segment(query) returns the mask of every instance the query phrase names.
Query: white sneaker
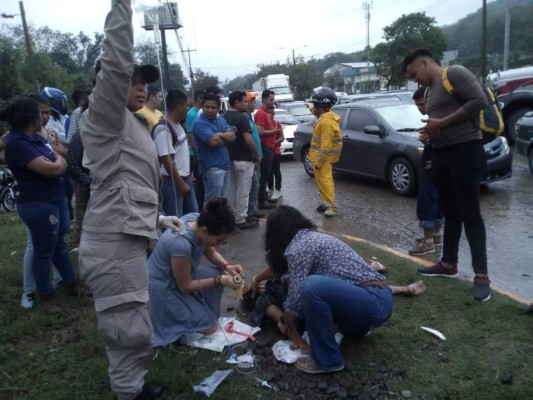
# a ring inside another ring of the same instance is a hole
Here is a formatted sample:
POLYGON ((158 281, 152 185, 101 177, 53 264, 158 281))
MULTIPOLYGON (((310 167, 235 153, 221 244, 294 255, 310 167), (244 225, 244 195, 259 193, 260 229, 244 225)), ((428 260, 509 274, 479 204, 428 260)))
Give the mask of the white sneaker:
POLYGON ((32 309, 34 306, 34 293, 23 293, 21 298, 21 302, 20 304, 22 308, 27 309, 32 309))
POLYGON ((272 192, 271 199, 276 200, 282 197, 283 196, 280 190, 275 190, 272 192))

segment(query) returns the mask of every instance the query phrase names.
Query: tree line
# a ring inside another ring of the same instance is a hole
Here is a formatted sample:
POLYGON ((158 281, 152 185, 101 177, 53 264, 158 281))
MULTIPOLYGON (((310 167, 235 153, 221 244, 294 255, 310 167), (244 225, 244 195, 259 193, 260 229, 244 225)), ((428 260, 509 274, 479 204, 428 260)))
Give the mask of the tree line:
MULTIPOLYGON (((338 74, 333 74, 324 79, 323 72, 336 63, 360 62, 369 60, 375 64, 377 71, 388 85, 401 86, 405 85, 405 77, 400 69, 401 61, 407 52, 418 47, 428 48, 439 59, 446 50, 457 50, 458 57, 455 62, 463 64, 476 74, 480 74, 481 9, 455 23, 444 27, 438 27, 434 18, 427 16, 424 12, 403 15, 391 24, 383 28, 383 41, 371 48, 351 53, 334 52, 319 58, 305 59, 301 56, 281 62, 258 65, 258 72, 239 76, 234 79, 221 82, 218 77, 200 69, 194 70, 194 90, 200 90, 209 86, 221 86, 226 93, 236 90, 250 89, 254 81, 267 75, 282 73, 290 76, 290 82, 298 99, 304 99, 310 96, 313 88, 324 84, 342 91, 344 87, 343 78, 338 74)), ((17 95, 35 91, 31 74, 31 66, 36 71, 37 79, 41 87, 50 86, 59 88, 69 95, 76 89, 91 89, 94 76, 94 66, 101 53, 104 34, 96 33, 91 37, 82 32, 75 34, 52 30, 48 27, 30 28, 35 54, 34 63, 30 65, 25 48, 23 32, 21 26, 2 30, 0 37, 0 73, 3 78, 0 82, 0 103, 5 103, 17 95)), ((529 0, 509 0, 511 7, 511 25, 510 68, 532 63, 533 25, 529 23, 533 18, 533 3, 529 0)), ((488 4, 487 17, 487 65, 489 70, 501 69, 503 62, 503 47, 505 0, 498 0, 488 4)), ((140 62, 158 65, 161 55, 151 41, 137 43, 134 57, 140 62)), ((175 88, 185 91, 190 83, 179 64, 170 62, 169 68, 170 82, 165 83, 165 88, 175 88)))

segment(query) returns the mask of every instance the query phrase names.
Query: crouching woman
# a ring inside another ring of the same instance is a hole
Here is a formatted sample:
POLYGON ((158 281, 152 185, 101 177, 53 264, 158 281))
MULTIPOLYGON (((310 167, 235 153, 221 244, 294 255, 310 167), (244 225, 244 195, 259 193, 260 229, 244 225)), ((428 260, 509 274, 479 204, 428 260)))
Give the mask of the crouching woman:
POLYGON ((242 275, 244 269, 239 265, 230 265, 214 247, 223 243, 227 235, 234 230, 235 224, 233 213, 225 198, 215 198, 210 200, 202 212, 184 215, 181 219, 186 227, 182 232, 167 230, 158 241, 148 261, 151 315, 154 333, 154 346, 164 346, 184 338, 193 333, 211 334, 216 331, 220 308, 221 295, 224 287, 235 289, 241 286, 232 279, 237 275, 242 275), (215 266, 199 265, 203 254, 215 266))
POLYGON ((337 330, 347 337, 365 335, 370 329, 383 325, 392 315, 393 293, 387 285, 382 275, 372 270, 358 254, 344 242, 330 235, 317 232, 314 225, 297 210, 288 206, 280 206, 268 217, 265 244, 267 255, 267 261, 275 274, 280 276, 286 274, 288 278, 288 292, 280 322, 290 327, 296 318, 304 318, 310 341, 311 355, 302 357, 296 363, 297 368, 309 373, 335 372, 344 369, 344 362, 340 347, 335 340, 335 334, 337 330))

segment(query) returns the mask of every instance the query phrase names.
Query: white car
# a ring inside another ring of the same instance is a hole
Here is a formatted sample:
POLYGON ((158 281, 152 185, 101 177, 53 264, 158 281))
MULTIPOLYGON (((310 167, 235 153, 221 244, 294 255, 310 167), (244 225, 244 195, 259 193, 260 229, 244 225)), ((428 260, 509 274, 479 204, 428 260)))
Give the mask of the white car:
POLYGON ((285 139, 281 144, 281 155, 293 155, 293 148, 294 132, 296 128, 300 122, 291 114, 287 110, 281 109, 275 109, 274 116, 274 120, 280 122, 282 126, 285 139))

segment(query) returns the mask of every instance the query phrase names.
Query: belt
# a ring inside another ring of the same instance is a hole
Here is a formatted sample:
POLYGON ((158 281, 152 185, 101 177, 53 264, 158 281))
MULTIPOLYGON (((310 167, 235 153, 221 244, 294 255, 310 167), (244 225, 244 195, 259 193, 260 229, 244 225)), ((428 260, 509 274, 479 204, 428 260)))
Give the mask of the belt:
POLYGON ((370 280, 372 281, 366 281, 358 284, 356 285, 362 287, 367 286, 371 286, 388 287, 388 285, 386 281, 374 280, 370 280))
MULTIPOLYGON (((172 180, 172 177, 171 177, 167 175, 162 175, 163 179, 172 180)), ((183 179, 187 178, 191 175, 183 176, 179 175, 183 178, 183 179)))

